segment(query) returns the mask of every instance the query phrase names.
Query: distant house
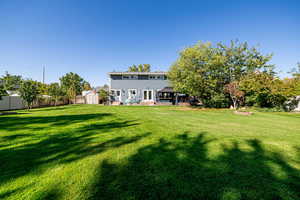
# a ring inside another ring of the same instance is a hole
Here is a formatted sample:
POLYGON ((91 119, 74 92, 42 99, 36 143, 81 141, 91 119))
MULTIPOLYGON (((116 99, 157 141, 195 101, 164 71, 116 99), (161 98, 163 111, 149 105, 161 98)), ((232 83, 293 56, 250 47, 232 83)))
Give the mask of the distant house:
POLYGON ((178 93, 174 92, 169 81, 168 80, 166 72, 110 72, 109 75, 109 82, 110 100, 112 104, 149 104, 147 105, 156 104, 175 104, 178 102, 184 101, 186 96, 178 93))

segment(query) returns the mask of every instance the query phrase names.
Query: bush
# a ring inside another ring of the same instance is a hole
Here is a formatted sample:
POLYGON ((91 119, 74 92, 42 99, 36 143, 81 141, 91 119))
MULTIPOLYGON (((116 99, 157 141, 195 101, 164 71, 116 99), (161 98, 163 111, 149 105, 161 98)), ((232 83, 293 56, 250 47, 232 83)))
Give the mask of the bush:
POLYGON ((210 98, 204 98, 203 97, 202 102, 205 107, 214 108, 228 108, 230 105, 230 101, 228 97, 227 97, 222 93, 214 95, 210 98))

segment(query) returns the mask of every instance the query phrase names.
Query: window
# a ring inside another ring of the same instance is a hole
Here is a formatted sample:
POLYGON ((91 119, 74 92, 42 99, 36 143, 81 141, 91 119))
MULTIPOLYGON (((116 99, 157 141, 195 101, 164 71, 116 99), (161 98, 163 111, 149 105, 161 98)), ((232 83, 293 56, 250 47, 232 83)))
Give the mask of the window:
POLYGON ((143 93, 143 99, 144 101, 148 101, 153 100, 153 90, 144 90, 143 93))
POLYGON ((138 78, 138 76, 136 75, 132 75, 131 74, 130 79, 135 80, 139 79, 138 78))
POLYGON ((112 89, 111 91, 111 95, 114 96, 119 96, 117 97, 121 96, 121 90, 112 89))
POLYGON ((165 78, 166 80, 165 75, 151 75, 150 74, 149 79, 154 80, 165 80, 165 78))
POLYGON ((141 80, 148 80, 149 78, 149 76, 147 75, 138 75, 138 79, 141 80))
POLYGON ((111 97, 113 101, 121 101, 121 90, 112 89, 111 92, 111 96, 113 97, 111 97))
POLYGON ((122 80, 122 75, 111 75, 111 79, 114 80, 122 80))
POLYGON ((123 80, 137 80, 138 78, 138 76, 136 75, 123 75, 123 80))
POLYGON ((135 89, 129 89, 128 92, 128 97, 131 98, 135 98, 137 93, 137 90, 135 89))
POLYGON ((156 79, 161 80, 165 79, 164 78, 164 76, 162 75, 160 75, 156 77, 156 79))

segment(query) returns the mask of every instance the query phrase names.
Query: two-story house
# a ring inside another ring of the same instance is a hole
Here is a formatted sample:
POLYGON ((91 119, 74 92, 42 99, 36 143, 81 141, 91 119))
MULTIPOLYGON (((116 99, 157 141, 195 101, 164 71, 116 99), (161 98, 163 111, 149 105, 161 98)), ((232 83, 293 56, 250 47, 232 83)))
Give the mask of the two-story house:
POLYGON ((109 75, 109 81, 110 99, 112 104, 152 104, 165 103, 174 104, 177 99, 177 95, 173 91, 168 80, 166 72, 110 72, 109 75))

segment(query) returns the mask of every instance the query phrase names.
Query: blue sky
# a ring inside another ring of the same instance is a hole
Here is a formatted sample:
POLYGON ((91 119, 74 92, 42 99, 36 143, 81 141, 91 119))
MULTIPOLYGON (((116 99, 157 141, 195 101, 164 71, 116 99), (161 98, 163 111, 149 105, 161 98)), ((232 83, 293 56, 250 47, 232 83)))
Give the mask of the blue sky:
POLYGON ((252 45, 259 44, 264 53, 275 53, 272 62, 276 66, 282 77, 287 76, 287 72, 300 60, 300 1, 280 1, 276 0, 262 1, 229 0, 219 1, 192 1, 134 0, 130 1, 70 0, 0 0, 0 75, 6 71, 10 73, 37 80, 42 80, 42 67, 46 66, 46 83, 57 81, 59 77, 68 72, 72 71, 79 74, 94 86, 102 85, 107 82, 107 72, 115 70, 120 71, 126 70, 129 65, 144 63, 152 64, 152 70, 167 70, 172 63, 177 59, 179 51, 185 47, 195 44, 197 41, 228 42, 233 39, 237 39, 248 42, 252 45))

